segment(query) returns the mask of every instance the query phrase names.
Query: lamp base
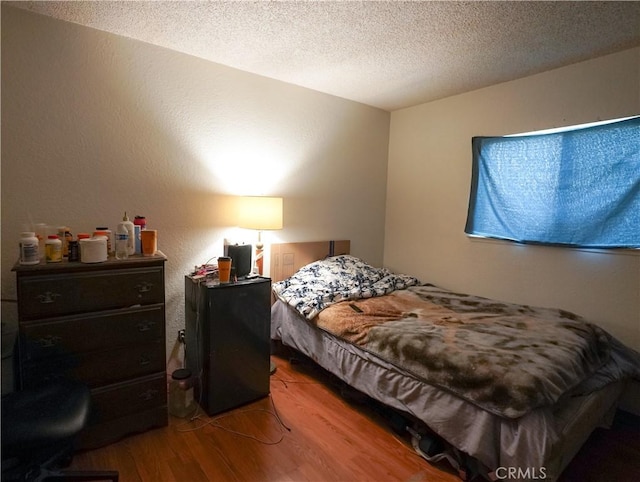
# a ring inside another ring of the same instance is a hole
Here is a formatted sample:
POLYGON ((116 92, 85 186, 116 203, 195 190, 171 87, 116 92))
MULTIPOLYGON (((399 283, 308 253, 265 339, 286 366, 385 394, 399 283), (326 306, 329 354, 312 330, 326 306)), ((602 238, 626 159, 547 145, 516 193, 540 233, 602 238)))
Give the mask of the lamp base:
POLYGON ((264 252, 263 248, 264 246, 260 239, 259 235, 258 242, 256 245, 255 260, 255 268, 258 275, 263 276, 263 264, 264 258, 263 260, 264 252))

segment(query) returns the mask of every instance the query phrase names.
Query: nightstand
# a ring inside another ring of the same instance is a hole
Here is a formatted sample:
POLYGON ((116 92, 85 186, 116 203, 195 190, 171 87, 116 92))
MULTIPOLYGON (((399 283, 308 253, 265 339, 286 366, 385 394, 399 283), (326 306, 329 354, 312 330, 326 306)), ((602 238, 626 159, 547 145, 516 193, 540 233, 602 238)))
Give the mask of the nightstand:
POLYGON ((185 280, 185 321, 186 365, 196 379, 195 398, 208 414, 213 415, 252 402, 269 394, 270 360, 270 311, 271 279, 262 277, 251 278, 228 284, 220 284, 216 281, 197 280, 187 276, 185 280))

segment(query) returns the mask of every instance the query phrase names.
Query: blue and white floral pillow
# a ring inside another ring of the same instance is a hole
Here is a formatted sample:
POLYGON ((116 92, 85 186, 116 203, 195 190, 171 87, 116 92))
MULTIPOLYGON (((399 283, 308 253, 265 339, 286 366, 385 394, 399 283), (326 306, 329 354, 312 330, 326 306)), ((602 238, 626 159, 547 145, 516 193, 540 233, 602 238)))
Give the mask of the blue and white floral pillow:
POLYGON ((361 299, 385 295, 397 290, 420 284, 419 280, 411 276, 395 274, 385 268, 376 268, 367 264, 358 258, 348 255, 340 255, 311 263, 302 268, 289 278, 273 284, 273 290, 277 297, 293 307, 307 319, 312 319, 325 308, 340 301, 361 299))

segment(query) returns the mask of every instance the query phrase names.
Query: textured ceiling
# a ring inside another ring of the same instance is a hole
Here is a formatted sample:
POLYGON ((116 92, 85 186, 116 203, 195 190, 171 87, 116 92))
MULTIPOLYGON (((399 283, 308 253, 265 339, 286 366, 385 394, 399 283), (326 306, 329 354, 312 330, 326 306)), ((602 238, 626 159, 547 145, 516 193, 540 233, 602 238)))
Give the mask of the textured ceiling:
POLYGON ((307 1, 280 2, 216 1, 209 2, 193 1, 74 1, 5 2, 21 8, 169 48, 233 67, 389 110, 394 110, 525 76, 640 45, 640 1, 611 2, 558 2, 498 1, 489 2, 307 1))

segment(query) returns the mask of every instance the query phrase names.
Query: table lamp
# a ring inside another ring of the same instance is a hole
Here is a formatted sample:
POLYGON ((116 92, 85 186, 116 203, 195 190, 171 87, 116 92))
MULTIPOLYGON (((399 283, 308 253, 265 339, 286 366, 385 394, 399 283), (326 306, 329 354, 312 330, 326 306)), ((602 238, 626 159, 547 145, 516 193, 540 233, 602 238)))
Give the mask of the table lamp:
POLYGON ((265 230, 278 230, 283 228, 283 199, 280 197, 272 197, 248 196, 239 199, 239 227, 258 231, 258 241, 256 245, 256 254, 255 264, 259 275, 263 275, 263 262, 264 246, 261 240, 261 232, 265 230))
MULTIPOLYGON (((266 197, 250 196, 248 197, 241 197, 239 201, 239 228, 258 230, 258 241, 256 245, 256 267, 259 275, 263 275, 263 261, 264 247, 261 240, 261 231, 266 230, 278 230, 283 228, 283 199, 280 197, 266 197)), ((273 374, 276 369, 276 365, 270 360, 270 373, 273 374)))

